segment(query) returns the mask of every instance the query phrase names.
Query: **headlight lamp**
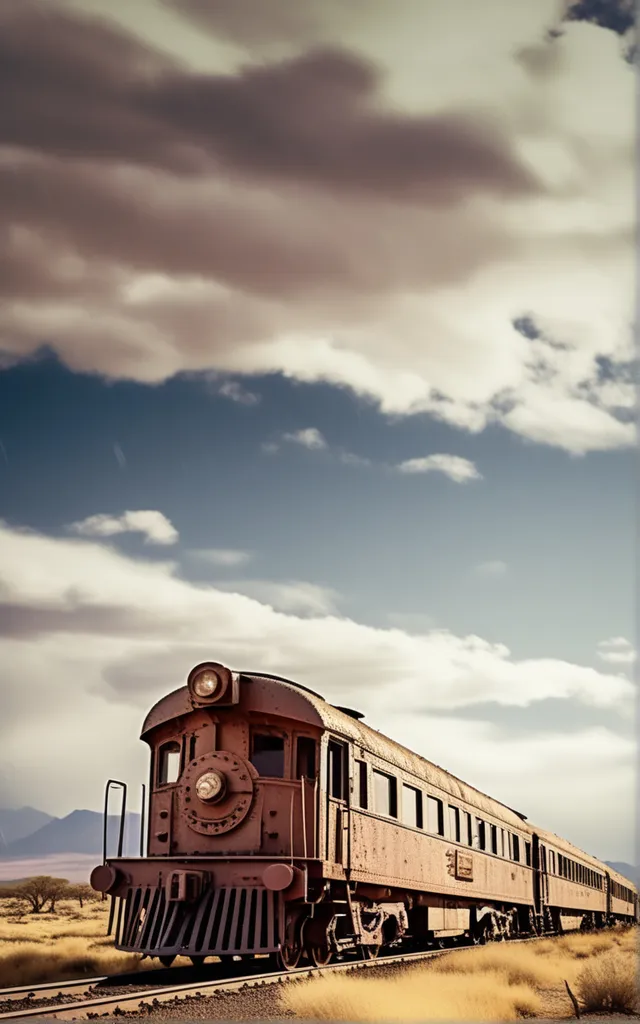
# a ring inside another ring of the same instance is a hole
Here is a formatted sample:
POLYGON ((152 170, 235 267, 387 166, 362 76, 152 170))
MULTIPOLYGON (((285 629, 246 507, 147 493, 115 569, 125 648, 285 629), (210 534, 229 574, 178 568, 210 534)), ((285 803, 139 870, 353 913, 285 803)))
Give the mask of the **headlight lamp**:
POLYGON ((213 698, 221 689, 222 682, 219 675, 214 671, 210 669, 205 669, 196 675, 193 680, 192 685, 193 692, 197 697, 202 699, 213 698))
POLYGON ((225 781, 223 775, 217 771, 206 771, 196 780, 195 787, 196 794, 201 801, 206 802, 212 802, 219 798, 223 795, 225 788, 225 781))

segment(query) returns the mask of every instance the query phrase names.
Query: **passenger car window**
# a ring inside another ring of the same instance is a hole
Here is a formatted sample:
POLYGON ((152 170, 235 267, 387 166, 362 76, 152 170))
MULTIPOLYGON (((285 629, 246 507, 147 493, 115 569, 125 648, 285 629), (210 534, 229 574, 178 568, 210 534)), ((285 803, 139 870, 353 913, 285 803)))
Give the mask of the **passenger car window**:
POLYGON ((298 736, 296 747, 296 777, 300 778, 304 776, 305 778, 312 779, 316 777, 316 744, 313 738, 304 736, 298 736))
POLYGON ((260 776, 274 778, 283 778, 285 765, 284 746, 284 737, 278 735, 253 733, 251 762, 257 770, 260 776))
POLYGON ((461 841, 470 846, 473 846, 473 837, 471 817, 469 813, 463 810, 461 813, 462 818, 461 827, 461 841))
POLYGON ((355 794, 358 806, 363 809, 368 809, 368 791, 367 766, 365 762, 360 760, 356 760, 355 794))
POLYGON ((453 841, 460 842, 460 811, 456 806, 449 805, 448 809, 449 815, 449 836, 453 841))
POLYGON ((181 750, 179 742, 171 741, 160 746, 158 753, 158 762, 157 785, 166 785, 175 783, 179 777, 180 771, 180 758, 181 750))
POLYGON ((476 822, 478 838, 478 845, 480 850, 486 850, 486 825, 484 820, 477 818, 476 822))
POLYGON ((491 852, 497 855, 498 851, 497 826, 490 824, 490 834, 491 852))
POLYGON ((530 867, 532 862, 531 853, 531 843, 525 840, 525 863, 530 867))
POLYGON ((402 791, 402 819, 405 824, 422 829, 423 824, 422 817, 422 796, 421 792, 414 788, 403 784, 402 791))
POLYGON ((517 862, 521 861, 520 860, 520 843, 518 835, 513 834, 512 838, 513 848, 513 854, 512 859, 517 862))
POLYGON ((373 771, 374 791, 374 808, 377 813, 393 817, 397 817, 397 795, 396 780, 389 776, 376 770, 373 771))
POLYGON ((444 836, 443 804, 441 800, 430 796, 427 799, 427 819, 429 832, 444 836))

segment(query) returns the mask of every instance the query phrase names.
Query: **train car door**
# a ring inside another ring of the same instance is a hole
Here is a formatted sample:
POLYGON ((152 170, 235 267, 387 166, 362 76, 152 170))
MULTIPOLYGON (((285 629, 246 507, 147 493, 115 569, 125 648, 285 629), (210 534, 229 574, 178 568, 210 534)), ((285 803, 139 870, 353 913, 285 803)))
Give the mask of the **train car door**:
POLYGON ((349 778, 348 747, 346 743, 329 737, 327 752, 327 769, 326 844, 326 860, 331 864, 349 869, 349 778))
POLYGON ((610 916, 612 911, 611 908, 611 879, 608 873, 606 873, 604 879, 605 890, 606 900, 606 914, 607 920, 610 916))
POLYGON ((532 837, 532 857, 534 906, 536 915, 541 924, 543 924, 545 907, 548 898, 547 853, 546 847, 540 843, 538 835, 534 834, 532 837))

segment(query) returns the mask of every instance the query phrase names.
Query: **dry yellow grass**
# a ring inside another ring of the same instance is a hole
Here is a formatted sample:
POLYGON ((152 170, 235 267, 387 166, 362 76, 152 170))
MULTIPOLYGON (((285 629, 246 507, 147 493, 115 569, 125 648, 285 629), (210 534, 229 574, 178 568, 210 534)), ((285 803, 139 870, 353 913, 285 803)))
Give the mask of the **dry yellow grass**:
POLYGON ((287 987, 282 996, 284 1006, 301 1018, 343 1021, 412 1021, 417 1020, 508 1021, 531 1016, 572 1017, 573 1009, 564 985, 566 980, 587 1011, 598 1009, 634 1009, 634 979, 637 950, 637 928, 624 931, 593 935, 579 934, 527 944, 500 943, 477 949, 461 950, 425 964, 419 964, 386 979, 338 975, 325 977, 287 987))
POLYGON ((282 996, 285 1006, 304 1019, 347 1021, 479 1021, 498 1022, 515 1020, 518 1016, 535 1016, 541 1004, 536 994, 525 985, 508 985, 496 971, 472 975, 463 979, 462 975, 435 973, 424 969, 419 972, 412 971, 392 979, 352 978, 341 975, 331 976, 314 981, 287 986, 282 996))
POLYGON ((577 980, 577 994, 584 1010, 588 1012, 608 1011, 613 1012, 630 1012, 640 1008, 640 1002, 638 986, 637 963, 626 962, 615 950, 605 954, 583 969, 577 980))
MULTIPOLYGON (((107 901, 96 904, 87 904, 81 911, 77 902, 59 902, 56 914, 42 913, 38 915, 28 914, 19 920, 0 916, 0 988, 94 976, 114 974, 161 966, 157 960, 141 960, 138 955, 119 952, 113 948, 113 938, 106 935, 109 905, 107 901)), ((175 965, 191 963, 187 959, 178 958, 175 965)))

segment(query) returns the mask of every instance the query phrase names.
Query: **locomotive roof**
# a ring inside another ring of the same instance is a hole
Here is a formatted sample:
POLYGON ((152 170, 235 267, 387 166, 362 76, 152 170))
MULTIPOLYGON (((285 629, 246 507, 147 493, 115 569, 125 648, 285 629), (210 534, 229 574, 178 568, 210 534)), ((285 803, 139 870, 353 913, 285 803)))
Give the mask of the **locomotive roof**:
MULTIPOLYGON (((531 828, 525 821, 524 816, 459 779, 455 776, 355 718, 350 710, 333 706, 312 690, 284 678, 255 673, 240 673, 242 681, 256 682, 255 698, 260 705, 259 710, 308 722, 352 741, 372 754, 442 791, 524 832, 530 832, 531 828), (281 696, 287 693, 287 699, 281 707, 274 699, 273 687, 275 683, 281 696), (259 699, 259 692, 265 687, 270 691, 268 703, 259 699)), ((159 725, 192 710, 188 688, 184 686, 163 698, 149 711, 142 728, 141 738, 145 738, 150 731, 159 725)))

